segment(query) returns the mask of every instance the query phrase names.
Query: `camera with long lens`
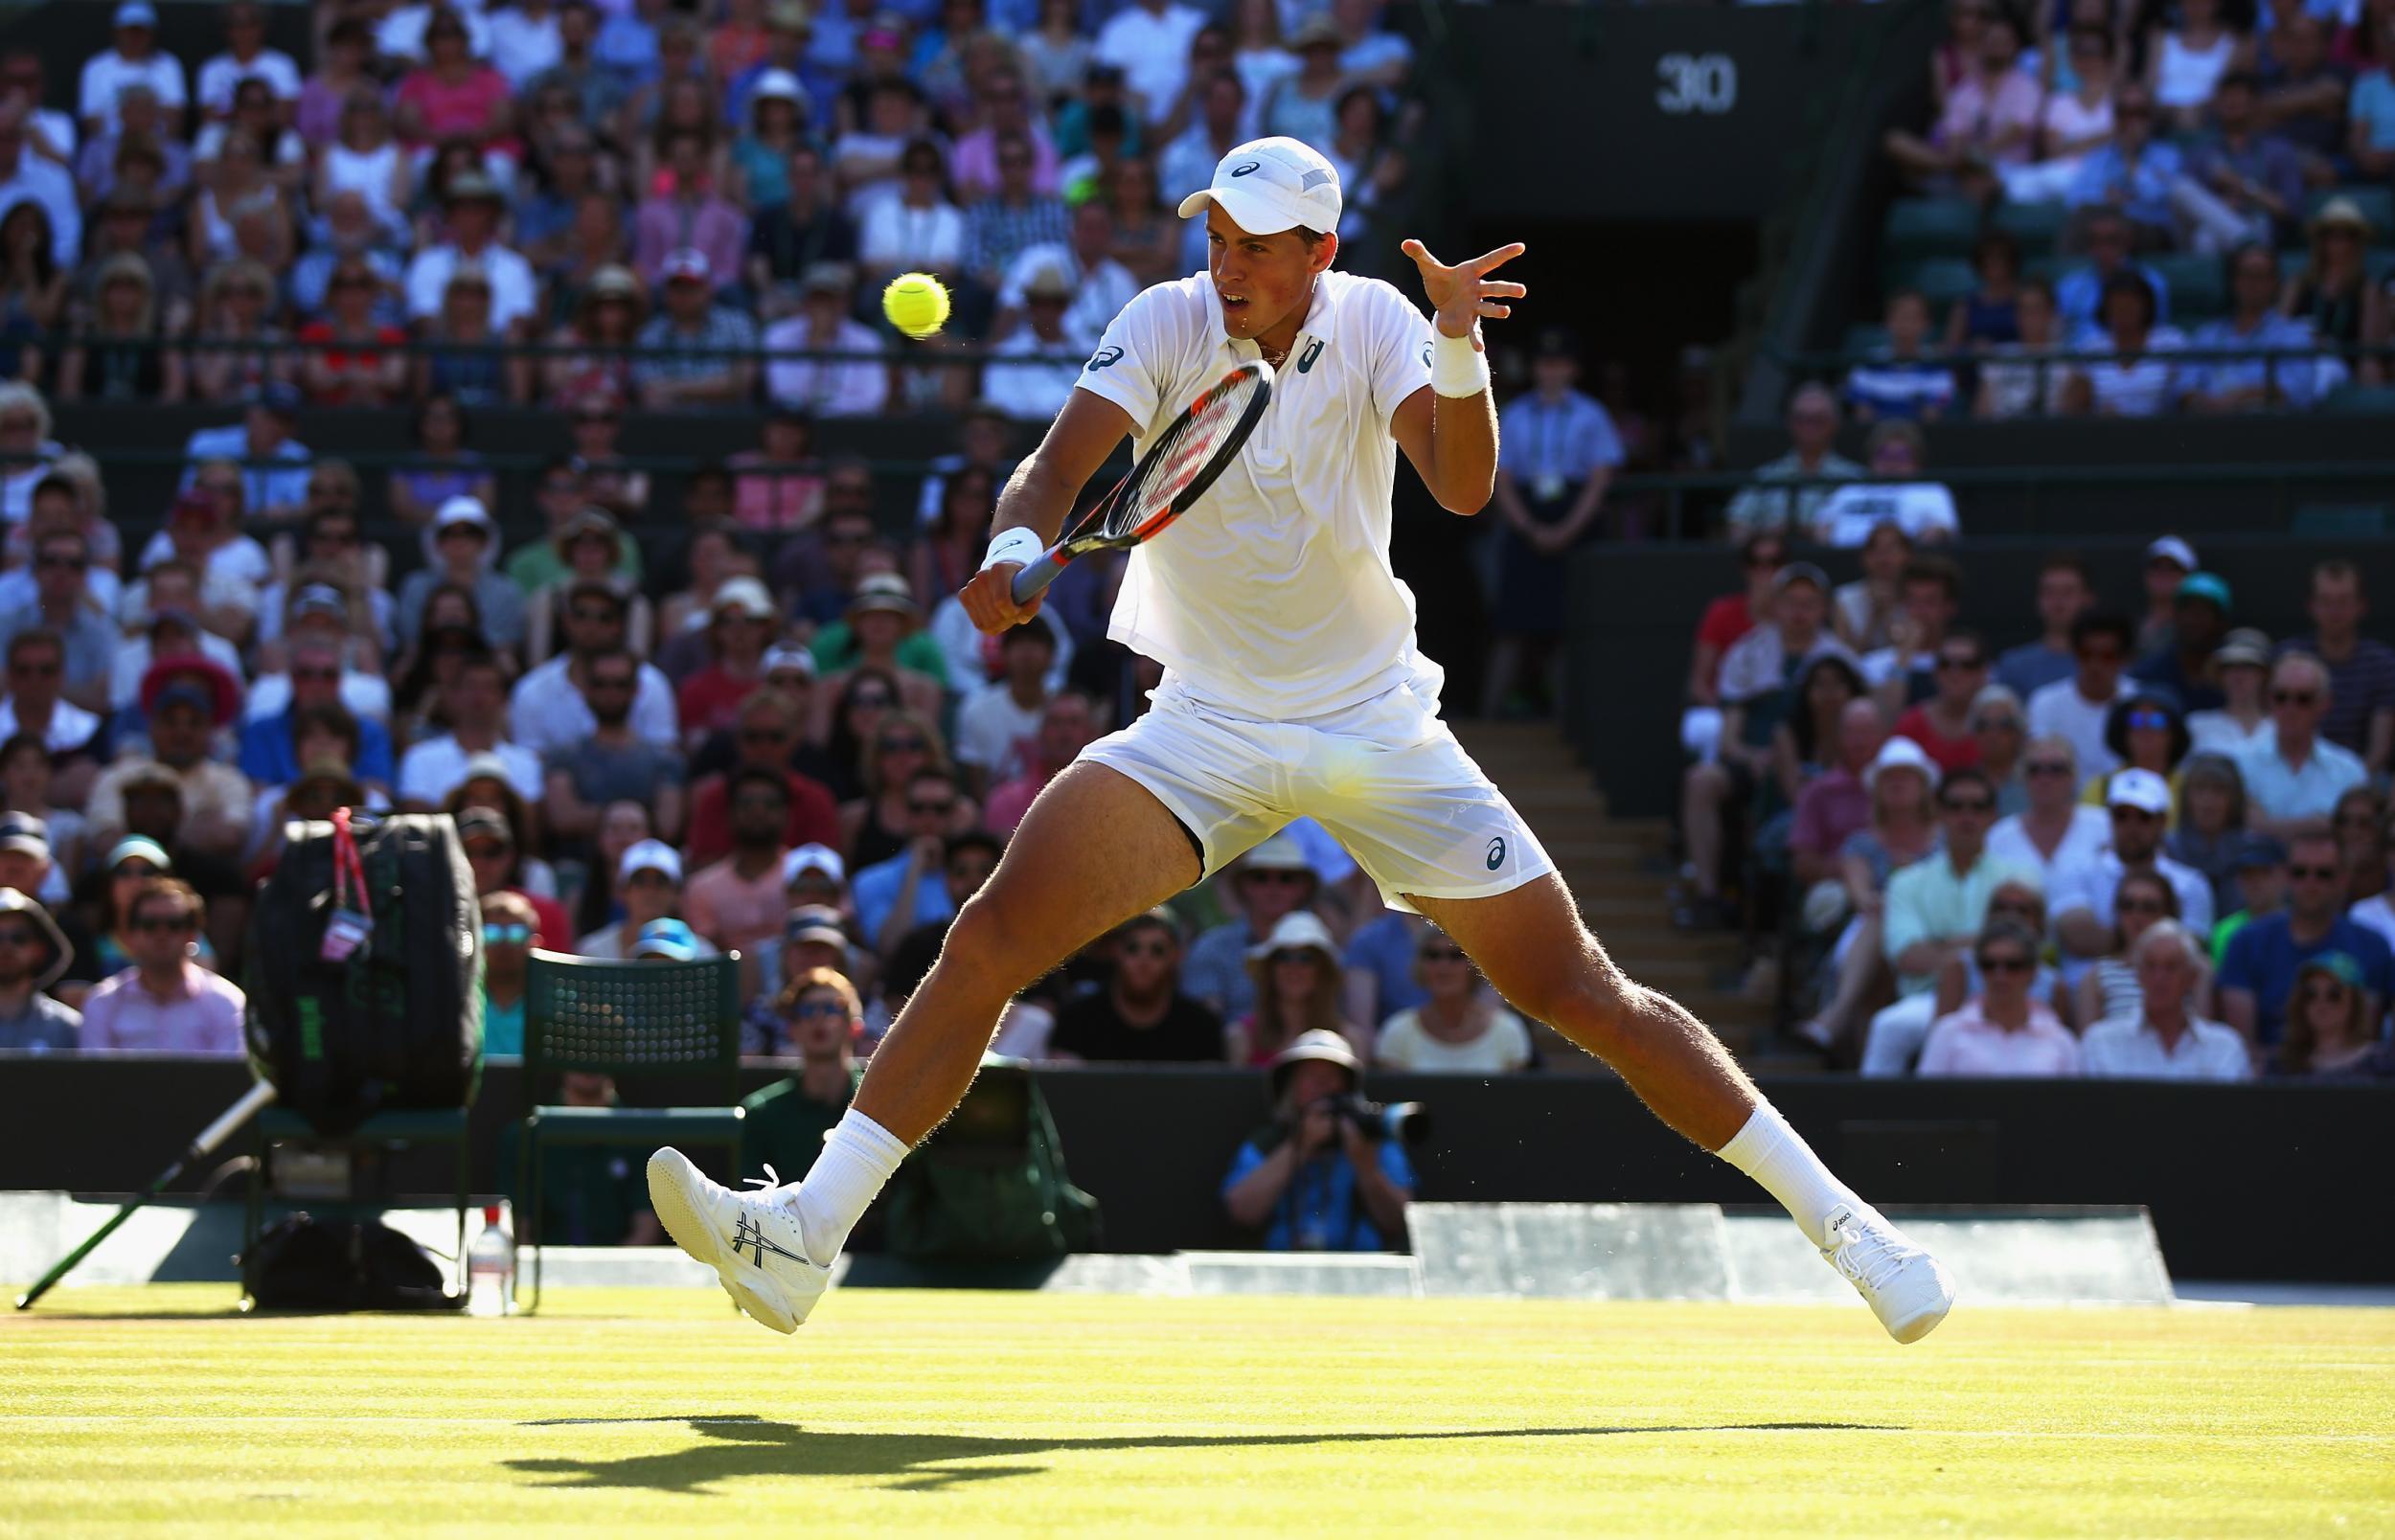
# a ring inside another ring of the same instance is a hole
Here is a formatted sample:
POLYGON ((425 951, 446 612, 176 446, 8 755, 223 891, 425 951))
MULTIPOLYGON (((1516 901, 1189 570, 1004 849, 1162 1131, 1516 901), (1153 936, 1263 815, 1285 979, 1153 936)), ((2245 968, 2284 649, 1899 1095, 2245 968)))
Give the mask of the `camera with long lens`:
POLYGON ((1415 1100, 1383 1104, 1371 1101, 1358 1093, 1350 1093, 1326 1099, 1333 1114, 1354 1127, 1366 1140, 1376 1142, 1394 1139, 1403 1144, 1417 1144, 1429 1138, 1431 1115, 1426 1104, 1415 1100))

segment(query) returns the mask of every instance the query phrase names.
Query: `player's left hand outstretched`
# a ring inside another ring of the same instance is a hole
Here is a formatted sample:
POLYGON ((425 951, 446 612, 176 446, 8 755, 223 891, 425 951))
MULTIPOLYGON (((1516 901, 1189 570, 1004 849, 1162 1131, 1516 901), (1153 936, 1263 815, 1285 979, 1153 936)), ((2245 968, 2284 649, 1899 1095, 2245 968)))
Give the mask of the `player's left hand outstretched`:
POLYGON ((1477 323, 1482 317, 1503 319, 1510 315, 1511 306, 1506 301, 1526 297, 1526 286, 1517 282, 1489 280, 1485 275, 1526 251, 1524 243, 1513 242, 1453 267, 1440 262, 1419 239, 1408 238, 1400 249, 1416 263, 1439 330, 1449 337, 1471 336, 1476 349, 1486 350, 1477 323))

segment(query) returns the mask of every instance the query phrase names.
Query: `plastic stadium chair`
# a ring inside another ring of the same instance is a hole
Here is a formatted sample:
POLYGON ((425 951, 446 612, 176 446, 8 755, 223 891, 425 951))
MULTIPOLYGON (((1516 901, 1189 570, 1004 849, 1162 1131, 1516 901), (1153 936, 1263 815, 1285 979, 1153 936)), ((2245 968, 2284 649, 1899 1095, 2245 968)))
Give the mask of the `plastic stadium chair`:
POLYGON ((532 1105, 521 1126, 522 1185, 532 1206, 526 1228, 534 1246, 533 1311, 539 1307, 541 1269, 542 1152, 551 1144, 609 1145, 698 1144, 725 1149, 735 1178, 740 1168, 742 1120, 738 1082, 741 1015, 737 953, 684 962, 598 961, 536 949, 529 962, 526 988, 524 1062, 528 1098, 538 1094, 552 1072, 587 1071, 627 1079, 643 1076, 675 1082, 675 1093, 694 1092, 698 1103, 660 1108, 532 1105))
POLYGON ((2172 323, 2187 328, 2226 313, 2229 306, 2224 260, 2220 256, 2198 253, 2155 254, 2149 260, 2167 284, 2172 323))
MULTIPOLYGON (((277 1146, 289 1144, 352 1152, 366 1149, 382 1151, 420 1145, 451 1147, 455 1156, 454 1191, 458 1237, 456 1254, 459 1290, 465 1288, 470 1174, 469 1106, 452 1109, 402 1109, 373 1115, 342 1135, 319 1134, 301 1114, 270 1104, 255 1118, 254 1157, 257 1163, 249 1186, 240 1256, 246 1259, 262 1232, 272 1153, 277 1146)), ((311 1201, 308 1211, 322 1218, 331 1206, 311 1201)), ((243 1303, 249 1302, 247 1267, 243 1267, 243 1303)), ((367 1211, 380 1206, 351 1203, 347 1206, 367 1211)))
POLYGON ((2349 185, 2313 191, 2305 197, 2303 218, 2307 224, 2325 203, 2334 198, 2345 198, 2358 205, 2373 226, 2372 244, 2382 246, 2395 244, 2395 188, 2376 185, 2349 185))
POLYGON ((1968 297, 1977 287, 1977 275, 1968 260, 1954 258, 1936 258, 1888 270, 1885 291, 1890 294, 1908 287, 1920 290, 1928 301, 1935 326, 1944 326, 1946 313, 1954 304, 1968 297))
POLYGON ((1900 200, 1890 205, 1883 227, 1883 260, 1893 264, 1944 257, 1968 258, 1979 233, 1980 213, 1976 204, 1967 199, 1916 198, 1900 200))
POLYGON ((2059 202, 2007 203, 1998 206, 1991 217, 1992 225, 2012 235, 2019 244, 2025 260, 2054 253, 2059 247, 2071 216, 2068 205, 2059 202))
POLYGON ((2302 505, 2295 510, 2291 520, 2290 532, 2298 537, 2322 538, 2362 538, 2383 536, 2387 532, 2388 510, 2384 505, 2363 504, 2360 505, 2302 505))

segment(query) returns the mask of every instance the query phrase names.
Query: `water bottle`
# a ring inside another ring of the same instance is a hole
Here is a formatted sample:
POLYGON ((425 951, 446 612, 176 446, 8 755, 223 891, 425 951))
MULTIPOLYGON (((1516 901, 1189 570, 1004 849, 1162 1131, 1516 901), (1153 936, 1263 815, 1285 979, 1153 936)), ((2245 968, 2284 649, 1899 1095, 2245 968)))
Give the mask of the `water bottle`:
POLYGON ((514 1245, 512 1235, 502 1224, 500 1209, 494 1205, 483 1209, 485 1226, 468 1252, 467 1313, 476 1316, 504 1316, 512 1310, 514 1280, 514 1245))

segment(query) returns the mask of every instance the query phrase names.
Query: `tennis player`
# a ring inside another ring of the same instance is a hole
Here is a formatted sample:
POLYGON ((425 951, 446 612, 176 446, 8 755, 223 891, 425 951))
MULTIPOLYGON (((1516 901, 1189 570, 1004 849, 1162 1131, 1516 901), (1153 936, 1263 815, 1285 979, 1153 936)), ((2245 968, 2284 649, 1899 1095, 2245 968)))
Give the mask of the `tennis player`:
POLYGON ((1515 243, 1453 266, 1408 240, 1431 319, 1391 284, 1335 271, 1342 190, 1331 163, 1297 140, 1274 137, 1235 147, 1178 213, 1208 220, 1208 271, 1141 292, 1115 318, 1050 431, 1005 488, 984 568, 961 590, 962 604, 985 633, 1021 623, 1039 607, 1013 600, 1010 579, 1052 541, 1080 492, 1127 435, 1142 446, 1238 361, 1262 358, 1277 371, 1269 407, 1237 460, 1181 520, 1131 555, 1108 634, 1166 667, 1149 711, 1130 727, 1094 743, 1034 802, 992 879, 957 917, 939 958, 877 1051, 855 1098, 802 1182, 736 1192, 709 1181, 674 1149, 657 1150, 648 1168, 656 1213, 683 1250, 711 1266, 747 1314, 785 1333, 807 1318, 850 1231, 900 1163, 962 1099, 1008 1000, 1092 940, 1214 872, 1292 819, 1311 815, 1341 841, 1395 908, 1423 912, 1463 946, 1507 1000, 1607 1061, 1666 1123, 1760 1182, 1903 1343, 1920 1339, 1949 1312, 1952 1290, 1939 1264, 1837 1180, 1759 1093, 1705 1026, 1672 1000, 1629 979, 1587 930, 1540 842, 1437 715, 1442 670, 1415 649, 1413 598, 1389 565, 1392 491, 1400 449, 1444 508, 1470 516, 1490 500, 1498 446, 1480 323, 1506 317, 1524 286, 1489 276, 1525 249, 1515 243))

